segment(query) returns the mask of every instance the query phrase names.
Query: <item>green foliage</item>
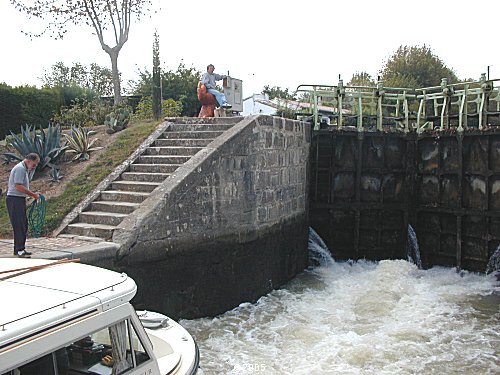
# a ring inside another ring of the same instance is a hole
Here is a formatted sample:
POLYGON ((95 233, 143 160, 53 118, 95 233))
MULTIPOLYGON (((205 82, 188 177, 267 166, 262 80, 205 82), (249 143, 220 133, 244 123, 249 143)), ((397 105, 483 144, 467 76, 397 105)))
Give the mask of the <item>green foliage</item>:
POLYGON ((163 116, 168 117, 176 117, 180 116, 183 110, 183 106, 181 101, 177 101, 173 99, 167 99, 162 102, 162 112, 163 116))
POLYGON ((53 118, 53 123, 66 127, 71 127, 75 126, 84 127, 89 127, 103 124, 107 115, 110 110, 110 106, 103 101, 99 100, 87 101, 77 99, 73 105, 69 107, 65 107, 61 108, 60 114, 56 114, 53 118))
POLYGON ((262 93, 268 95, 270 100, 277 98, 292 100, 296 100, 296 95, 293 93, 289 93, 288 88, 282 89, 281 87, 277 86, 269 87, 271 86, 267 85, 263 87, 262 93))
MULTIPOLYGON (((198 100, 196 90, 198 82, 201 76, 201 72, 192 67, 188 68, 182 62, 175 71, 171 70, 167 71, 163 69, 161 74, 162 96, 163 99, 171 99, 181 102, 183 107, 181 116, 197 116, 201 105, 198 100)), ((148 96, 152 96, 152 74, 146 69, 143 71, 139 71, 139 80, 129 82, 130 87, 135 95, 148 96)))
POLYGON ((351 79, 347 84, 347 86, 367 86, 372 87, 376 86, 376 82, 375 81, 371 76, 371 75, 366 72, 362 71, 363 72, 358 72, 354 73, 351 79))
POLYGON ((106 131, 109 134, 116 133, 114 132, 120 131, 126 128, 130 119, 130 110, 126 107, 116 107, 113 111, 106 116, 104 123, 108 127, 106 131))
POLYGON ((38 131, 34 126, 27 125, 21 129, 21 135, 10 134, 8 146, 16 150, 17 153, 8 152, 3 154, 6 160, 22 160, 30 153, 37 153, 40 157, 40 162, 36 168, 35 173, 42 170, 48 166, 52 166, 58 163, 59 159, 65 154, 66 147, 61 145, 61 127, 49 124, 46 132, 41 127, 38 131))
POLYGON ((12 131, 17 133, 23 124, 29 124, 46 127, 53 115, 59 111, 60 107, 60 98, 58 90, 45 88, 41 89, 30 86, 12 87, 5 84, 0 84, 0 140, 12 131))
POLYGON ((59 98, 61 106, 70 107, 78 101, 90 102, 99 99, 96 93, 90 89, 85 88, 77 85, 72 85, 70 86, 56 87, 52 88, 59 93, 59 98))
POLYGON ((420 88, 432 86, 439 86, 442 78, 448 78, 450 82, 457 82, 457 78, 454 72, 443 63, 442 60, 433 53, 430 47, 423 45, 422 47, 416 46, 400 46, 396 52, 387 60, 382 69, 382 77, 384 81, 384 85, 390 87, 399 87, 420 88))
MULTIPOLYGON (((409 75, 405 75, 401 74, 402 75, 397 75, 386 77, 388 78, 383 78, 384 80, 383 82, 385 87, 406 88, 418 88, 423 87, 423 86, 419 84, 418 80, 416 78, 409 75)), ((427 87, 429 86, 428 84, 427 87)))
POLYGON ((76 155, 73 159, 73 161, 79 160, 82 161, 90 159, 89 153, 98 150, 102 147, 93 147, 96 140, 95 139, 91 140, 90 136, 95 134, 97 132, 81 127, 72 126, 69 134, 64 134, 66 141, 68 149, 67 150, 68 153, 75 153, 76 155))
MULTIPOLYGON (((153 119, 154 117, 152 105, 153 101, 151 96, 144 96, 139 103, 133 116, 134 118, 139 119, 153 119)), ((162 101, 162 115, 166 117, 177 117, 181 115, 183 109, 182 102, 171 99, 167 99, 162 101)))
POLYGON ((134 118, 139 119, 152 119, 153 117, 152 102, 152 97, 150 96, 143 96, 139 102, 133 115, 134 118))
MULTIPOLYGON (((63 62, 58 62, 50 68, 50 71, 46 71, 42 79, 45 87, 57 87, 62 88, 77 87, 82 88, 91 92, 98 96, 108 96, 113 94, 113 88, 112 73, 110 69, 98 65, 94 63, 87 67, 79 63, 75 63, 70 67, 65 66, 63 62)), ((65 106, 69 103, 65 101, 65 106)))

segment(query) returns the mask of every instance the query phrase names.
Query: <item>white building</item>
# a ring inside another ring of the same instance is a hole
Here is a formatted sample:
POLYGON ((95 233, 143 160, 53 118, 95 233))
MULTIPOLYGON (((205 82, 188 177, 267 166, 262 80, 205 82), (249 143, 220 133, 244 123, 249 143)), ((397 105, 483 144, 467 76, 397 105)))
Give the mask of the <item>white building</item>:
POLYGON ((251 96, 243 99, 243 110, 241 113, 242 116, 255 115, 255 114, 272 115, 276 113, 277 106, 269 100, 269 96, 266 94, 259 93, 261 94, 254 94, 251 96))

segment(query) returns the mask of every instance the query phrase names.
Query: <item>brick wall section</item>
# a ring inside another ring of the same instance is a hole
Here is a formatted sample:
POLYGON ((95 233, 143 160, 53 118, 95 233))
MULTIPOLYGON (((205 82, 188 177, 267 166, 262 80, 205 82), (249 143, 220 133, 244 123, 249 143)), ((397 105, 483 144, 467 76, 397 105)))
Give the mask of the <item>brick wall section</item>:
POLYGON ((307 266, 307 249, 308 171, 310 139, 310 126, 298 121, 266 116, 253 116, 239 122, 176 171, 132 214, 123 221, 115 232, 112 240, 120 245, 117 263, 139 283, 139 301, 176 316, 191 317, 217 314, 244 301, 253 300, 288 281, 307 266), (150 285, 152 278, 147 276, 152 272, 157 276, 154 287, 141 288, 142 283, 150 285))

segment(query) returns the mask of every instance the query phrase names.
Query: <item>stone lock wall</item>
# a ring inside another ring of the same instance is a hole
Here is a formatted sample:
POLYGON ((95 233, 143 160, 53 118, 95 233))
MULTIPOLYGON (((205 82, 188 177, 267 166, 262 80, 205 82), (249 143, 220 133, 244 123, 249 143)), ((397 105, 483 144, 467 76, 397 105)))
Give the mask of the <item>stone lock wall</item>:
POLYGON ((123 221, 113 235, 113 241, 120 245, 116 265, 135 279, 139 287, 135 305, 159 310, 172 316, 190 318, 218 314, 236 306, 241 302, 254 300, 291 279, 307 266, 308 192, 308 170, 310 139, 310 128, 306 123, 267 116, 254 116, 243 119, 177 170, 133 213, 123 221))

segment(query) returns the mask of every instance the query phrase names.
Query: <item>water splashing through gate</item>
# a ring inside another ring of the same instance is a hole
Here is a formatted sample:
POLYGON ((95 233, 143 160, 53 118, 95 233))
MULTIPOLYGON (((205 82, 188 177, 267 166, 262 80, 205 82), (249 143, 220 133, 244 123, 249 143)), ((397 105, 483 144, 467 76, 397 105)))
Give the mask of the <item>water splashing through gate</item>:
POLYGON ((309 261, 310 265, 317 266, 328 266, 333 264, 334 260, 329 249, 322 239, 313 228, 310 227, 309 230, 308 244, 309 256, 309 261))
POLYGON ((500 244, 490 258, 487 265, 485 272, 487 274, 492 273, 490 272, 500 271, 500 244))
POLYGON ((408 229, 407 252, 407 260, 412 263, 416 264, 419 269, 423 268, 422 267, 422 263, 421 260, 419 247, 416 233, 414 229, 411 225, 408 225, 408 229))

